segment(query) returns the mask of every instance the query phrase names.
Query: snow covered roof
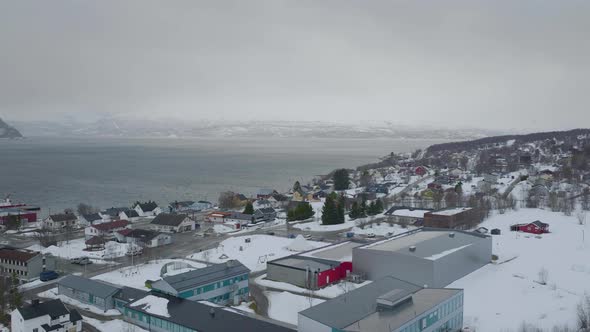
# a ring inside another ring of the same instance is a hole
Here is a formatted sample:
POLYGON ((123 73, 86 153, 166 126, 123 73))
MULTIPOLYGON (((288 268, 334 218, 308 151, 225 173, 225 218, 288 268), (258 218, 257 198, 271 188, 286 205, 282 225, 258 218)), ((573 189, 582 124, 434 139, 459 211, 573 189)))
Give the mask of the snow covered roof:
POLYGON ((58 281, 58 285, 62 286, 79 291, 91 294, 94 296, 104 299, 108 297, 113 295, 119 291, 119 288, 101 281, 86 278, 74 275, 68 275, 58 281))
POLYGON ((148 313, 163 317, 170 317, 168 310, 168 305, 169 299, 152 295, 148 295, 128 305, 131 307, 141 307, 142 310, 148 313))
POLYGON ((161 289, 160 287, 168 286, 178 292, 188 289, 194 288, 204 284, 210 283, 221 279, 225 279, 234 276, 245 274, 250 272, 249 269, 237 260, 231 260, 224 263, 212 265, 207 267, 171 276, 166 277, 153 283, 152 287, 155 289, 161 289))
POLYGON ((473 208, 461 207, 459 208, 455 208, 445 209, 437 211, 430 212, 430 214, 434 215, 438 215, 451 216, 467 211, 471 210, 473 208))

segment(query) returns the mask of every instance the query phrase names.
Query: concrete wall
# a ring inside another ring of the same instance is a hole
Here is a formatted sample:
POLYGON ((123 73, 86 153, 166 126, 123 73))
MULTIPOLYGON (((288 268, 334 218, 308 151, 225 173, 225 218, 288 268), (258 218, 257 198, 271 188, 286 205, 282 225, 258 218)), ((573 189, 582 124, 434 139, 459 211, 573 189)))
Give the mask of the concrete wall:
POLYGON ((362 275, 369 280, 376 280, 390 275, 396 278, 422 286, 427 285, 432 288, 435 282, 434 275, 434 266, 433 261, 426 260, 416 257, 387 251, 366 249, 353 248, 353 273, 362 275))
POLYGON ((267 266, 267 279, 273 280, 275 281, 286 282, 300 287, 307 288, 306 275, 306 271, 292 268, 284 266, 268 263, 267 266))
POLYGON ((435 281, 432 287, 444 287, 468 274, 473 272, 490 262, 492 253, 492 237, 478 238, 474 243, 469 246, 440 258, 434 261, 434 275, 435 281))

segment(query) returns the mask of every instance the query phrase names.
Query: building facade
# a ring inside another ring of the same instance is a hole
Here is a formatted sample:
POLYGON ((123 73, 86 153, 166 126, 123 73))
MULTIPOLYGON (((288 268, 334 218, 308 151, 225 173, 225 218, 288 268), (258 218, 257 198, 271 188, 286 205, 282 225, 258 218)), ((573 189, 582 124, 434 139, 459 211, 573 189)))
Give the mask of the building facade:
POLYGON ((39 278, 40 273, 47 270, 55 270, 55 257, 49 255, 45 255, 35 251, 5 247, 6 248, 0 248, 0 269, 5 273, 11 275, 15 273, 20 282, 24 283, 39 278))
POLYGON ((468 229, 477 225, 480 220, 477 211, 471 208, 464 208, 454 208, 428 212, 424 214, 424 226, 427 227, 456 229, 468 229))
POLYGON ((77 310, 68 310, 60 300, 56 299, 40 303, 39 300, 33 300, 32 304, 14 310, 11 314, 11 332, 41 332, 45 331, 58 332, 78 332, 82 330, 82 317, 77 310))

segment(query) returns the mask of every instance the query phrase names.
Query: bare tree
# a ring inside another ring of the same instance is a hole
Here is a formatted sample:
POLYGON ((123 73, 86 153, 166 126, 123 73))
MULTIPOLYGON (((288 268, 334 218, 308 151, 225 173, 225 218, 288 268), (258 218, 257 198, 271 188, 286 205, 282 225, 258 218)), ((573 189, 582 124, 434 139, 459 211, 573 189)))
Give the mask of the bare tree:
POLYGON ((57 245, 57 239, 56 235, 54 231, 48 228, 41 228, 36 231, 35 234, 34 238, 44 247, 48 247, 53 245, 57 245))
POLYGON ((580 225, 585 225, 586 223, 586 212, 582 210, 581 210, 576 213, 576 215, 577 219, 580 225))
POLYGON ((586 332, 590 331, 590 295, 586 294, 577 307, 577 326, 580 332, 586 332))
POLYGON ((77 211, 79 215, 84 215, 88 214, 97 213, 98 211, 99 210, 90 205, 85 203, 79 203, 77 207, 77 211))
POLYGON ((230 191, 228 191, 220 193, 218 200, 219 207, 222 208, 226 209, 230 209, 235 207, 235 193, 230 191))

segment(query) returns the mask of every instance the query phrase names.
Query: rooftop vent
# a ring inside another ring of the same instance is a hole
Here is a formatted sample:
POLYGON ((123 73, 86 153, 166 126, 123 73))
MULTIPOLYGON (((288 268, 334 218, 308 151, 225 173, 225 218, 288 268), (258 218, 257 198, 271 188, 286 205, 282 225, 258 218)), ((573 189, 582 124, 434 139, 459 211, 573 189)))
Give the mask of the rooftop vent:
POLYGON ((455 234, 456 233, 453 232, 449 233, 449 237, 452 238, 456 237, 455 236, 455 234))
POLYGON ((409 249, 410 252, 415 252, 416 250, 416 246, 410 246, 409 249))

